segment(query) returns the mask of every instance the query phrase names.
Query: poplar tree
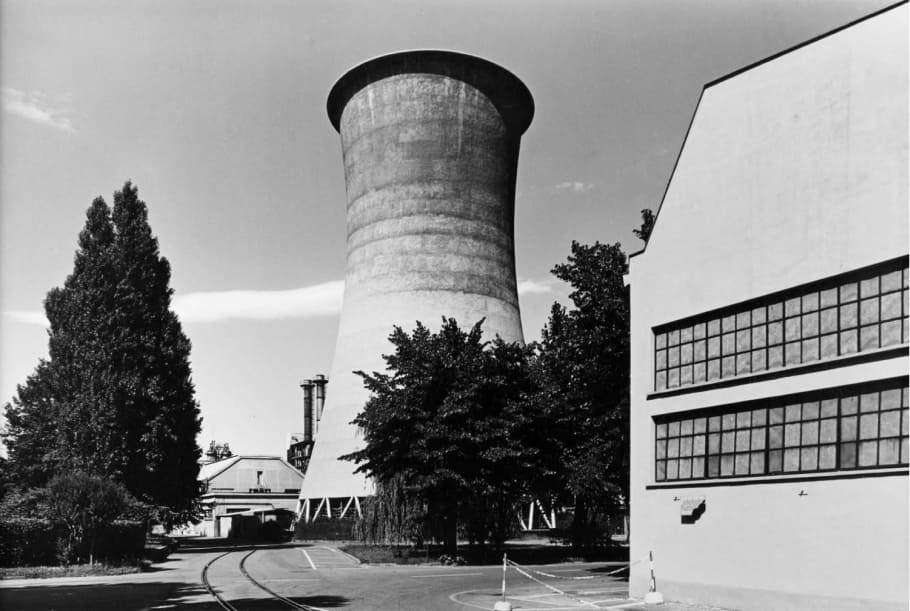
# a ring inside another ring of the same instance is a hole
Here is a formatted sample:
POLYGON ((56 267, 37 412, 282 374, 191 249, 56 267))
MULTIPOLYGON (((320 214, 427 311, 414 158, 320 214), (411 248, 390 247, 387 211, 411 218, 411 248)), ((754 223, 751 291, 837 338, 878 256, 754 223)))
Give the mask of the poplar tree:
POLYGON ((49 357, 42 360, 6 408, 7 430, 4 436, 9 453, 9 477, 21 486, 42 487, 57 473, 74 470, 120 481, 138 500, 163 510, 165 521, 185 520, 195 513, 199 489, 197 481, 200 450, 195 439, 202 426, 189 365, 190 343, 171 307, 170 264, 159 253, 158 243, 149 226, 146 204, 138 198, 137 188, 128 182, 114 196, 113 210, 99 196, 88 209, 85 226, 79 235, 73 270, 61 287, 50 290, 44 304, 49 327, 49 357))

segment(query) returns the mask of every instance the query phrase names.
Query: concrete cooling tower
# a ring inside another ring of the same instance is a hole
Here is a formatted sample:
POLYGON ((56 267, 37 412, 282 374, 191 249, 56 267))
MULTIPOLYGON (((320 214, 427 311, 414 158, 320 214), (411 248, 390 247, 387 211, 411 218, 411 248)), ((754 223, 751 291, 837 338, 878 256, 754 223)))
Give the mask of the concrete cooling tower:
POLYGON ((476 57, 445 51, 410 51, 379 57, 353 68, 338 81, 329 94, 327 106, 330 120, 341 136, 347 196, 347 253, 344 297, 325 410, 300 495, 301 520, 305 522, 359 512, 359 498, 372 493, 371 483, 361 474, 354 474, 355 464, 337 458, 362 447, 362 437, 351 423, 368 399, 362 380, 352 371, 385 371, 382 355, 393 351, 388 338, 395 324, 412 331, 416 320, 435 330, 443 317, 454 317, 464 329, 483 318, 486 337, 498 335, 508 341, 522 341, 514 257, 514 199, 520 138, 533 117, 533 97, 521 81, 502 67, 476 57))

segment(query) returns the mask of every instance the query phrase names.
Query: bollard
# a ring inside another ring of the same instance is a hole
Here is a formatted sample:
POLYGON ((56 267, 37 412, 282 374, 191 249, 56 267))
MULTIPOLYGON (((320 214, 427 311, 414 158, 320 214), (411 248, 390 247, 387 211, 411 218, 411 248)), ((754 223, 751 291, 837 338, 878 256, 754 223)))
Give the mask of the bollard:
POLYGON ((646 595, 644 601, 647 604, 662 604, 664 601, 663 595, 656 590, 656 581, 654 573, 653 552, 649 550, 650 578, 650 587, 649 591, 646 595))
POLYGON ((506 581, 507 559, 507 554, 504 552, 503 559, 503 571, 501 593, 501 600, 494 604, 494 611, 512 611, 512 606, 506 599, 506 581))

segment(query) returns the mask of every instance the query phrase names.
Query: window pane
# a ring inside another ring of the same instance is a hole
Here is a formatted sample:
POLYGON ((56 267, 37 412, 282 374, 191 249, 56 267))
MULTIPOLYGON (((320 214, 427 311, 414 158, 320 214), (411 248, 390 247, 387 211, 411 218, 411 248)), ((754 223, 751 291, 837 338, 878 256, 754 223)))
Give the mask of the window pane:
POLYGON ((744 330, 736 332, 736 348, 737 352, 742 352, 746 351, 751 350, 751 331, 748 329, 744 330))
POLYGON ((711 337, 708 341, 708 356, 712 358, 720 356, 720 337, 711 337))
POLYGON ((761 325, 756 327, 752 328, 751 333, 751 342, 753 347, 758 348, 766 346, 766 325, 761 325))
POLYGON ((803 315, 802 320, 802 337, 804 338, 818 335, 819 323, 819 315, 816 311, 812 313, 803 315))
POLYGON ((674 347, 669 349, 668 354, 668 367, 675 367, 679 365, 679 360, 680 352, 678 347, 674 347))
POLYGON ((687 385, 691 384, 693 380, 692 369, 692 365, 685 365, 680 368, 680 385, 687 385))
POLYGON ((873 298, 871 299, 867 299, 860 302, 860 324, 868 324, 878 322, 879 318, 879 302, 878 298, 873 298))
POLYGON ((735 456, 735 475, 748 475, 749 471, 749 453, 742 453, 735 456))
POLYGON ((856 282, 844 284, 840 288, 840 299, 841 303, 848 301, 856 300, 858 295, 858 286, 856 282))
POLYGON ((909 438, 905 437, 901 439, 901 464, 907 464, 910 457, 908 454, 908 450, 910 450, 908 447, 908 439, 909 438))
POLYGON ((679 343, 679 329, 674 329, 676 330, 671 330, 668 334, 668 345, 675 345, 679 343))
POLYGON ((702 361, 706 359, 707 352, 706 349, 706 340, 699 340, 694 343, 693 350, 693 359, 696 361, 702 361))
POLYGON ((881 414, 880 427, 880 437, 900 436, 900 412, 896 410, 893 411, 884 412, 881 414))
POLYGON ((752 351, 751 356, 751 370, 754 372, 762 371, 766 369, 766 352, 764 349, 752 351))
POLYGON ((822 310, 820 314, 820 329, 821 333, 827 333, 836 331, 838 322, 837 308, 827 308, 829 309, 822 310))
POLYGON ((838 352, 837 349, 837 334, 829 334, 821 337, 820 350, 820 358, 824 359, 836 357, 838 352))
POLYGON ((693 446, 692 451, 693 455, 704 455, 706 447, 706 437, 704 434, 700 434, 693 437, 693 446))
POLYGON ((655 336, 655 345, 657 349, 665 348, 667 343, 667 333, 662 333, 655 336))
POLYGON ((678 460, 667 460, 667 479, 674 480, 678 478, 678 460))
POLYGON ((854 330, 842 332, 839 334, 840 338, 840 354, 848 354, 858 352, 858 345, 857 330, 854 330))
POLYGON ((799 420, 801 417, 801 404, 795 404, 787 405, 785 409, 785 417, 787 422, 793 422, 799 420))
POLYGON ((748 430, 742 430, 736 432, 736 450, 739 451, 750 450, 750 440, 751 432, 748 430))
POLYGON ((668 436, 674 437, 679 436, 680 432, 680 425, 679 421, 673 421, 668 424, 668 436))
POLYGON ((819 359, 819 340, 817 337, 812 339, 804 340, 802 343, 802 358, 803 362, 812 362, 819 359))
POLYGON ((791 447, 798 446, 800 443, 799 431, 800 433, 800 425, 796 423, 785 425, 785 447, 791 447))
POLYGON ((664 481, 666 478, 666 461, 658 461, 657 464, 656 477, 657 481, 664 481))
POLYGON ((722 355, 730 355, 735 353, 735 337, 734 333, 727 333, 722 336, 722 355))
POLYGON ((860 338, 861 350, 871 350, 879 347, 879 330, 878 325, 872 325, 861 328, 860 338))
POLYGON ((877 295, 879 291, 878 277, 876 277, 865 279, 860 282, 860 297, 866 297, 872 295, 877 295))
POLYGON ((735 372, 735 364, 733 355, 722 359, 722 377, 732 377, 735 372))
POLYGON ((721 420, 720 416, 713 416, 709 418, 709 431, 717 431, 721 430, 721 420))
POLYGON ((694 325, 693 328, 693 339, 702 339, 706 337, 706 323, 702 322, 694 325))
POLYGON ((865 393, 859 396, 859 412, 871 412, 879 410, 879 392, 873 392, 871 393, 865 393))
POLYGON ((851 442, 852 443, 842 443, 840 447, 841 448, 840 457, 840 468, 855 468, 856 464, 856 444, 851 442))
POLYGON ((774 450, 769 452, 769 458, 768 473, 778 473, 782 471, 782 450, 774 450))
POLYGON ((883 293, 894 290, 897 290, 901 288, 901 271, 898 270, 881 275, 881 292, 883 293))
POLYGON ((737 375, 742 375, 750 373, 751 369, 751 354, 747 352, 748 353, 736 355, 736 371, 737 375))
POLYGON ((801 416, 803 420, 809 419, 813 419, 818 418, 819 414, 819 402, 817 401, 803 402, 801 416))
POLYGON ((783 307, 781 303, 776 303, 768 306, 768 321, 780 320, 783 316, 783 307))
POLYGON ((887 439, 879 441, 879 465, 888 465, 897 464, 899 461, 899 439, 887 439))
POLYGON ((841 400, 841 414, 853 414, 857 412, 858 408, 858 396, 850 396, 848 397, 843 397, 841 400))
POLYGON ((769 409, 769 422, 772 424, 780 423, 783 422, 783 417, 784 415, 782 407, 778 407, 769 409))
POLYGON ((681 459, 679 466, 679 479, 687 479, 691 478, 691 459, 681 459))
POLYGON ((764 454, 761 452, 754 452, 750 454, 750 474, 755 475, 759 475, 764 473, 764 454))
POLYGON ((706 364, 703 362, 698 362, 693 367, 693 382, 698 383, 706 381, 706 364))
POLYGON ((800 317, 788 318, 785 322, 785 341, 791 341, 796 340, 800 338, 800 317))
POLYGON ((668 388, 675 388, 679 386, 679 369, 675 368, 668 371, 668 388))
POLYGON ((752 411, 752 415, 751 420, 753 426, 758 426, 766 424, 766 411, 763 407, 752 411))
POLYGON ((731 431, 722 433, 722 446, 721 451, 724 453, 735 451, 734 450, 735 433, 731 431))
POLYGON ((751 422, 751 412, 749 411, 736 412, 736 428, 742 428, 749 427, 751 422))
POLYGON ((783 360, 783 352, 782 347, 778 345, 768 348, 768 368, 771 369, 776 368, 782 366, 783 360))
POLYGON ((759 307, 752 310, 752 324, 757 325, 766 322, 766 312, 765 307, 759 307))
POLYGON ((785 345, 786 362, 788 366, 789 365, 800 364, 800 342, 793 342, 785 345))
POLYGON ((802 448, 801 453, 801 460, 800 471, 812 471, 817 470, 818 464, 818 448, 813 446, 814 447, 802 448))
POLYGON ((677 458, 679 455, 679 438, 674 438, 669 440, 668 441, 667 457, 671 458, 677 458))
POLYGON ((699 418, 695 418, 693 428, 694 433, 701 433, 705 432, 707 425, 707 419, 703 417, 699 418))
POLYGON ((727 413, 722 416, 722 422, 723 430, 730 430, 735 428, 736 416, 734 413, 727 413))
POLYGON ((901 329, 902 325, 900 320, 895 320, 881 324, 881 346, 883 347, 893 345, 901 344, 901 329))
POLYGON ((773 426, 769 428, 769 448, 778 448, 782 447, 783 435, 783 426, 773 426))
POLYGON ((837 289, 828 289, 821 291, 820 297, 820 306, 825 307, 835 305, 837 304, 837 289))
POLYGON ((693 422, 691 419, 687 419, 680 422, 680 435, 691 435, 693 430, 693 422))
POLYGON ((720 461, 719 456, 708 457, 707 466, 707 471, 708 477, 719 477, 720 473, 720 467, 719 469, 720 461))
POLYGON ((856 416, 841 417, 841 440, 848 441, 855 440, 857 435, 857 420, 856 416))
POLYGON ((784 450, 784 471, 789 472, 798 471, 799 467, 799 448, 794 448, 784 450))
POLYGON ((667 450, 667 444, 666 440, 659 440, 656 445, 656 459, 662 459, 666 458, 667 450))
POLYGON ((656 354, 655 361, 655 365, 656 369, 665 369, 667 366, 667 354, 666 350, 659 350, 656 354))
POLYGON ((871 414, 863 414, 860 418, 860 426, 859 439, 872 439, 878 437, 878 423, 879 417, 877 413, 873 413, 871 414))
POLYGON ((813 311, 818 309, 818 292, 814 292, 803 296, 802 299, 802 310, 804 313, 813 311))
POLYGON ((715 319, 708 322, 708 336, 718 335, 720 332, 720 323, 719 319, 715 319))
POLYGON ((720 451, 720 433, 710 433, 708 436, 708 454, 718 454, 720 451))
POLYGON ((748 328, 751 324, 751 314, 750 310, 745 312, 741 312, 736 315, 736 325, 737 329, 741 329, 748 328))
POLYGON ((735 330, 735 315, 730 315, 722 318, 722 330, 724 333, 731 332, 735 330))
POLYGON ((692 353, 693 351, 691 343, 685 343, 680 348, 680 364, 688 364, 692 362, 692 353))
POLYGON ((836 458, 835 445, 826 445, 819 448, 818 468, 821 470, 834 469, 836 466, 835 460, 836 458))
POLYGON ((765 448, 765 428, 756 428, 751 431, 751 449, 756 450, 760 450, 765 448))
POLYGON ((859 445, 859 451, 858 466, 863 467, 876 465, 877 453, 877 441, 862 441, 859 445))
POLYGON ((780 344, 783 340, 783 326, 781 322, 773 322, 768 324, 768 341, 769 345, 780 344))
POLYGON ((797 315, 801 313, 800 303, 800 299, 799 297, 788 299, 785 303, 785 316, 792 316, 797 315))
POLYGON ((829 398, 821 401, 821 406, 820 413, 821 417, 829 417, 836 416, 838 408, 838 403, 836 398, 829 398))
POLYGON ((692 340, 693 331, 691 326, 685 327, 680 330, 680 342, 682 343, 691 342, 692 340))
POLYGON ((895 409, 901 407, 901 389, 895 388, 896 389, 882 390, 880 396, 880 409, 883 410, 895 409))
POLYGON ((847 329, 858 325, 857 310, 857 305, 854 303, 843 305, 839 309, 840 319, 840 329, 847 329))
POLYGON ((906 436, 910 433, 910 422, 907 421, 910 420, 908 416, 908 410, 905 408, 901 410, 902 418, 901 435, 906 436))
POLYGON ((692 437, 685 437, 680 439, 680 450, 679 455, 682 457, 690 457, 692 454, 692 437))
POLYGON ((733 455, 732 454, 728 455, 721 455, 721 476, 729 476, 733 474, 733 455))
POLYGON ((720 363, 719 359, 708 360, 708 365, 707 374, 708 380, 717 380, 720 376, 720 363))
POLYGON ((693 458, 692 467, 692 478, 701 478, 705 477, 704 468, 705 470, 705 459, 702 457, 693 458))
POLYGON ((663 371, 656 374, 655 385, 655 390, 660 391, 666 389, 667 385, 667 378, 666 373, 667 372, 663 371))
POLYGON ((837 442, 837 423, 836 419, 832 418, 830 419, 822 420, 820 426, 820 440, 822 443, 831 442, 837 442))
POLYGON ((818 443, 819 427, 818 422, 812 421, 814 422, 806 422, 802 424, 801 436, 801 444, 804 445, 813 444, 813 445, 818 443))
POLYGON ((881 316, 882 320, 886 320, 900 317, 902 313, 901 302, 901 294, 898 292, 882 296, 881 301, 881 316))

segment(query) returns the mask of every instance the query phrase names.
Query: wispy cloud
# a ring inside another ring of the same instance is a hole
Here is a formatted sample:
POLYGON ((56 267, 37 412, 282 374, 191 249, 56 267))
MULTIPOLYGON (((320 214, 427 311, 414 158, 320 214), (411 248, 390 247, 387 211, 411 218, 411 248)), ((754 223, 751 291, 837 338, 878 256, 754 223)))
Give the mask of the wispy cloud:
POLYGON ((69 117, 72 113, 72 109, 63 103, 68 103, 69 97, 67 96, 59 100, 49 101, 49 96, 39 91, 25 92, 11 88, 1 88, 3 110, 34 123, 51 127, 72 134, 78 133, 69 117))
POLYGON ((518 281, 517 288, 519 295, 536 294, 542 294, 551 293, 552 287, 549 281, 543 281, 543 282, 531 280, 518 281))
POLYGON ((216 322, 233 319, 250 319, 259 320, 282 319, 302 319, 334 315, 340 312, 343 293, 343 281, 338 280, 296 289, 279 291, 252 291, 242 290, 192 293, 175 297, 172 306, 182 322, 216 322))
MULTIPOLYGON (((182 322, 205 323, 238 320, 304 319, 335 315, 340 312, 343 293, 343 281, 338 280, 296 289, 277 291, 236 290, 192 293, 176 296, 171 306, 182 322)), ((2 316, 12 322, 35 325, 48 326, 48 321, 41 311, 5 311, 2 316)))
POLYGON ((587 183, 579 181, 571 181, 569 182, 563 182, 555 185, 555 189, 560 190, 566 190, 578 193, 586 193, 594 189, 595 185, 592 183, 587 183))

